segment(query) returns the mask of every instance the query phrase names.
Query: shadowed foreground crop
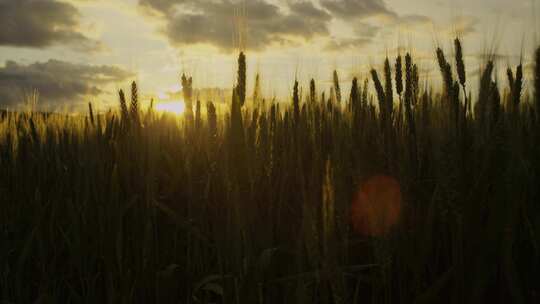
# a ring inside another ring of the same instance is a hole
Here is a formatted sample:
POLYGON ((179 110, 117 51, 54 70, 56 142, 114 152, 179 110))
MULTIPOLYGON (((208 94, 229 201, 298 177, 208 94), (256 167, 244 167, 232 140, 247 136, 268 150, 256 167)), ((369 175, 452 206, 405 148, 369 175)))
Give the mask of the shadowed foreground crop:
POLYGON ((193 101, 191 80, 183 76, 186 111, 182 118, 140 108, 134 83, 131 101, 120 92, 120 110, 98 115, 90 108, 87 116, 30 113, 0 113, 0 302, 5 303, 453 303, 535 303, 540 300, 538 281, 540 277, 540 50, 530 93, 524 91, 522 66, 508 70, 508 80, 495 82, 493 62, 487 61, 481 73, 479 90, 470 96, 461 55, 451 61, 439 50, 436 57, 443 76, 443 88, 438 94, 419 84, 418 69, 409 55, 385 63, 384 71, 371 71, 369 82, 354 79, 350 88, 340 88, 337 72, 330 99, 318 92, 315 79, 302 97, 295 83, 291 106, 265 101, 258 93, 246 92, 245 57, 240 56, 238 82, 227 111, 219 111, 211 101, 193 101))

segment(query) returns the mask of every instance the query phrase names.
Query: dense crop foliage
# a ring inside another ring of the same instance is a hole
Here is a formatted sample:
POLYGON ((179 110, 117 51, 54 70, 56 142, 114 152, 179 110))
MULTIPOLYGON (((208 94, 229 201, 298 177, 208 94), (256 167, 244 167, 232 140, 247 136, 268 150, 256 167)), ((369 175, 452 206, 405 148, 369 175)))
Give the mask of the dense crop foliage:
POLYGON ((456 39, 456 69, 439 49, 436 55, 443 78, 443 89, 439 95, 419 85, 418 68, 409 54, 385 62, 383 71, 371 70, 370 82, 353 79, 349 94, 339 84, 337 71, 333 76, 334 87, 328 99, 318 93, 315 79, 309 85, 309 93, 302 97, 296 81, 290 107, 263 100, 257 77, 252 107, 246 101, 245 56, 240 56, 238 77, 229 111, 220 114, 209 100, 204 108, 198 100, 193 110, 192 79, 182 75, 187 112, 182 119, 139 107, 136 83, 132 84, 131 101, 120 91, 120 111, 98 115, 90 107, 87 117, 32 113, 1 113, 0 119, 0 300, 4 303, 402 303, 531 303, 539 300, 540 258, 540 73, 537 67, 532 98, 523 98, 523 66, 508 69, 508 86, 494 81, 494 63, 488 61, 481 72, 479 91, 475 96, 468 94, 461 45, 456 39))

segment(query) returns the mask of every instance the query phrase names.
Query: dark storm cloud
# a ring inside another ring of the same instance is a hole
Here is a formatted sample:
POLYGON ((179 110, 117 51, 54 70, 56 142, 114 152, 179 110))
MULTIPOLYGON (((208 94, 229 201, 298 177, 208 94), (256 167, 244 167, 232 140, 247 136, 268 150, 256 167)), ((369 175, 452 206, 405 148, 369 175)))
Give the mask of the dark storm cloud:
POLYGON ((85 36, 78 30, 79 24, 79 11, 73 5, 55 0, 0 0, 0 46, 32 47, 41 48, 61 44, 68 44, 79 50, 90 51, 98 50, 101 46, 99 43, 85 36))
POLYGON ((247 26, 239 29, 247 32, 246 46, 250 49, 261 50, 273 43, 287 44, 297 40, 309 40, 319 36, 329 36, 328 22, 332 19, 330 14, 309 1, 296 1, 287 5, 285 10, 279 6, 266 0, 253 0, 247 1, 242 6, 233 1, 225 0, 140 0, 140 5, 144 8, 160 13, 168 20, 164 32, 172 45, 181 46, 200 43, 208 43, 226 51, 232 50, 235 46, 232 38, 239 30, 233 23, 233 18, 239 9, 246 12, 244 16, 247 26))
POLYGON ((85 97, 97 96, 103 93, 103 86, 112 83, 123 81, 128 78, 133 77, 133 73, 114 66, 95 66, 80 64, 76 64, 55 60, 50 60, 43 63, 35 63, 28 65, 22 65, 13 61, 7 61, 4 67, 0 67, 0 108, 8 106, 15 106, 23 102, 26 95, 34 91, 38 91, 40 103, 54 105, 71 104, 79 102, 85 97))

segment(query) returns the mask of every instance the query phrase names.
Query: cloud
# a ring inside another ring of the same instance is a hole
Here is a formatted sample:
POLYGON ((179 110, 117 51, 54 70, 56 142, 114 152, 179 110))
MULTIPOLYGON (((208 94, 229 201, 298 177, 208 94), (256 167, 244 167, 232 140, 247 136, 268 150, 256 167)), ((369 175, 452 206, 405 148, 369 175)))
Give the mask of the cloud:
POLYGON ((154 10, 157 12, 166 12, 170 10, 175 4, 183 4, 189 2, 188 0, 139 0, 139 5, 144 8, 154 10))
POLYGON ((57 45, 69 45, 78 50, 83 51, 95 51, 101 49, 101 44, 85 36, 79 29, 79 20, 80 14, 77 8, 71 4, 57 1, 58 0, 0 0, 0 46, 30 47, 41 48, 57 45))
MULTIPOLYGON (((452 27, 453 27, 452 31, 460 36, 465 36, 476 32, 476 28, 479 23, 479 19, 477 17, 473 16, 461 16, 461 17, 454 18, 452 27)), ((448 31, 450 31, 449 28, 448 31)))
POLYGON ((318 1, 296 0, 249 0, 240 5, 238 0, 139 0, 139 6, 149 15, 156 16, 165 23, 161 31, 173 46, 180 48, 198 44, 212 45, 225 52, 229 52, 238 47, 238 33, 241 32, 243 44, 247 49, 260 51, 275 45, 284 46, 294 46, 320 38, 329 42, 323 49, 330 51, 355 48, 364 46, 377 37, 383 28, 394 29, 398 27, 417 28, 432 22, 429 17, 418 15, 399 15, 387 6, 384 0, 322 0, 318 1), (351 30, 353 34, 349 37, 340 37, 338 33, 332 33, 329 28, 333 20, 343 21, 351 30), (235 24, 234 20, 237 15, 243 15, 245 23, 235 24))
POLYGON ((289 4, 290 10, 300 16, 323 20, 329 20, 333 17, 329 13, 322 9, 318 8, 311 2, 305 1, 300 2, 294 2, 289 4))
POLYGON ((357 22, 353 30, 355 34, 359 37, 365 38, 369 38, 369 39, 373 38, 378 34, 381 29, 381 27, 367 23, 361 22, 357 22))
POLYGON ((328 12, 316 6, 310 1, 300 1, 289 3, 283 7, 265 0, 251 0, 242 5, 226 0, 140 0, 138 4, 146 10, 162 16, 167 20, 163 31, 172 45, 179 47, 195 44, 210 44, 226 52, 231 51, 236 47, 233 37, 240 32, 245 31, 246 36, 245 45, 248 49, 257 50, 263 50, 274 43, 284 45, 293 44, 299 40, 308 41, 316 37, 325 37, 329 35, 328 23, 333 18, 328 12), (234 25, 234 17, 238 15, 238 11, 245 11, 245 26, 234 25))
POLYGON ((374 38, 376 37, 381 30, 381 27, 368 23, 361 21, 356 21, 351 23, 354 24, 353 29, 353 37, 332 37, 326 44, 323 49, 324 51, 331 52, 353 50, 359 49, 364 47, 372 43, 374 38))
POLYGON ((435 27, 434 27, 438 34, 442 35, 445 37, 453 38, 458 37, 462 38, 478 32, 478 26, 480 25, 480 21, 479 17, 474 16, 470 15, 464 15, 457 17, 452 18, 447 22, 434 22, 435 27))
POLYGON ((377 38, 382 36, 389 32, 388 30, 392 31, 398 28, 405 28, 409 30, 424 28, 431 23, 431 19, 428 17, 420 15, 407 15, 388 14, 384 15, 378 15, 377 22, 375 23, 371 20, 364 20, 365 18, 350 20, 348 22, 352 29, 353 35, 352 37, 334 37, 328 42, 324 48, 325 51, 339 51, 363 48, 368 45, 375 42, 377 38))
POLYGON ((396 24, 400 26, 411 28, 430 25, 432 24, 433 20, 429 17, 421 15, 417 15, 413 14, 414 15, 407 15, 399 16, 396 20, 396 24))
POLYGON ((83 64, 76 64, 55 60, 50 60, 42 63, 38 62, 27 65, 23 65, 10 60, 6 62, 5 66, 0 68, 0 108, 17 106, 24 100, 26 96, 34 91, 38 91, 40 104, 54 106, 73 105, 88 97, 95 97, 105 93, 103 88, 109 84, 123 81, 135 75, 121 68, 113 66, 95 66, 83 64))
POLYGON ((377 15, 396 16, 396 13, 387 8, 385 2, 382 0, 321 0, 321 5, 333 14, 333 15, 346 20, 357 19, 363 19, 377 15))
POLYGON ((371 39, 365 38, 347 38, 343 39, 333 39, 328 42, 324 49, 326 51, 333 52, 338 51, 342 51, 361 48, 371 43, 371 39))
POLYGON ((354 27, 356 32, 357 26, 368 26, 367 19, 376 20, 379 27, 382 25, 395 27, 397 26, 410 28, 427 25, 431 23, 432 19, 426 16, 414 14, 406 15, 400 15, 386 5, 385 1, 381 0, 321 0, 321 5, 331 13, 336 18, 344 20, 354 27))

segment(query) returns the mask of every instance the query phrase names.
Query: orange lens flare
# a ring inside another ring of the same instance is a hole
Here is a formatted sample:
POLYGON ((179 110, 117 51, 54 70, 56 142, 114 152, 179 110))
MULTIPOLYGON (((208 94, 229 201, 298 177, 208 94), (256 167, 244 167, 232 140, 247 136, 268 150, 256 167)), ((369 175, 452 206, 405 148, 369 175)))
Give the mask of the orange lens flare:
POLYGON ((352 203, 351 210, 351 219, 354 230, 358 233, 367 236, 381 236, 387 234, 390 230, 399 220, 401 209, 401 193, 400 186, 397 180, 388 176, 378 175, 371 178, 361 185, 352 203))

